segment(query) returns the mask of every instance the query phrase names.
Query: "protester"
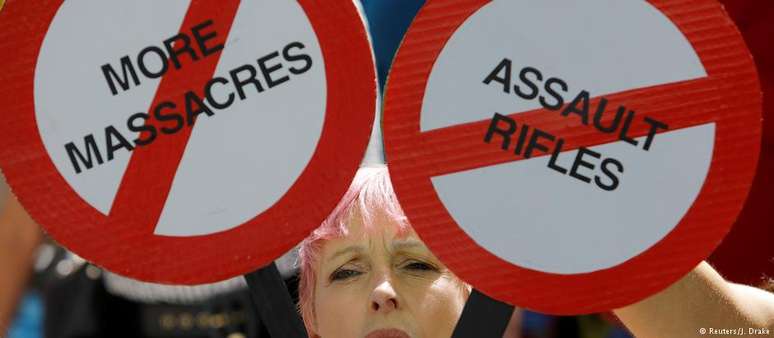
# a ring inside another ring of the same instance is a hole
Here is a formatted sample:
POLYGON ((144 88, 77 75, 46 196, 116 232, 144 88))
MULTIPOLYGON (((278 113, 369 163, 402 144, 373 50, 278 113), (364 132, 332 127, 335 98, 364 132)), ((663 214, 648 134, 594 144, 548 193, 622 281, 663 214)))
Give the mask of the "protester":
POLYGON ((9 195, 4 180, 0 180, 0 233, 0 275, 0 337, 7 330, 32 269, 33 254, 41 240, 42 234, 37 226, 16 199, 9 195))
MULTIPOLYGON (((386 167, 360 168, 348 191, 328 218, 302 244, 299 252, 301 272, 299 307, 310 337, 361 338, 443 338, 450 337, 471 289, 443 265, 421 241, 404 215, 393 190, 386 167)), ((664 291, 637 303, 614 311, 636 337, 677 338, 695 336, 701 328, 740 328, 762 332, 774 331, 774 295, 752 287, 727 282, 706 263, 701 263, 692 272, 664 291)))

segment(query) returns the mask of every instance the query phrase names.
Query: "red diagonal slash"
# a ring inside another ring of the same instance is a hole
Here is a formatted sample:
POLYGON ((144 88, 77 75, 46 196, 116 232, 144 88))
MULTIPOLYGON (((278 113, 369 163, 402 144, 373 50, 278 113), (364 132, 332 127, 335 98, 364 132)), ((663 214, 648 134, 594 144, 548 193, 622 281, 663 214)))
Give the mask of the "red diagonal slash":
MULTIPOLYGON (((193 127, 186 126, 176 134, 168 135, 160 135, 152 145, 135 149, 126 170, 114 201, 110 216, 113 226, 120 227, 127 226, 129 220, 143 225, 149 232, 153 232, 169 194, 173 180, 190 137, 193 127)), ((198 60, 182 59, 182 69, 175 71, 170 71, 161 81, 154 99, 150 107, 154 107, 164 101, 174 102, 179 108, 184 107, 184 93, 189 90, 199 91, 214 74, 223 51, 221 51, 216 54, 198 60)), ((218 43, 225 43, 235 18, 240 2, 236 0, 221 1, 217 7, 204 0, 192 0, 179 31, 183 32, 190 31, 190 28, 207 20, 213 20, 212 30, 218 33, 218 43)), ((154 119, 149 119, 148 124, 160 126, 160 122, 154 119)))
MULTIPOLYGON (((703 78, 698 79, 634 90, 593 98, 590 102, 592 115, 601 98, 607 98, 609 102, 603 116, 602 125, 610 125, 619 106, 623 105, 637 112, 637 117, 627 135, 633 138, 647 135, 650 129, 649 125, 641 121, 644 116, 666 123, 670 127, 666 132, 719 121, 725 116, 734 116, 727 113, 728 101, 735 97, 742 97, 732 79, 718 79, 703 78), (708 98, 703 100, 694 100, 695 96, 708 98)), ((430 131, 415 135, 419 145, 410 157, 422 158, 420 171, 429 176, 435 176, 525 159, 523 155, 515 155, 510 151, 503 151, 498 141, 488 144, 484 143, 483 138, 490 124, 490 119, 430 131)), ((520 126, 526 125, 543 130, 565 140, 562 151, 568 151, 619 141, 619 133, 602 133, 592 125, 584 125, 577 115, 562 116, 559 111, 539 109, 510 115, 520 126)), ((536 152, 533 157, 547 156, 546 153, 536 152)), ((654 142, 654 147, 658 147, 658 135, 654 142)))

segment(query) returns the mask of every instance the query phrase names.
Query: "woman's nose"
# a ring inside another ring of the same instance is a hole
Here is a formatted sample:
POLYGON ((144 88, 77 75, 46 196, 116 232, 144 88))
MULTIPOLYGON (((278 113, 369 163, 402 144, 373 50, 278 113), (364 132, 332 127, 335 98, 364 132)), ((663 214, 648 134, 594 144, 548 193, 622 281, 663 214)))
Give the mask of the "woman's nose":
POLYGON ((371 295, 371 309, 375 312, 388 313, 397 309, 398 309, 399 305, 396 292, 391 284, 388 280, 384 280, 374 289, 371 295))

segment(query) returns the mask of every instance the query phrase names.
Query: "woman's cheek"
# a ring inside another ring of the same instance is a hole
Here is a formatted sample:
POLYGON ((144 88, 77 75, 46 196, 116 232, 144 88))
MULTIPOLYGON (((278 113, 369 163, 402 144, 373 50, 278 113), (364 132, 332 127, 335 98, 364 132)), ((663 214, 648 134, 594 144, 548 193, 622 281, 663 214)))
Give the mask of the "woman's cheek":
POLYGON ((421 331, 426 334, 422 337, 433 338, 450 337, 459 318, 467 298, 465 292, 455 280, 442 277, 437 280, 426 289, 427 294, 418 299, 424 299, 421 310, 416 313, 419 325, 422 326, 421 331))
POLYGON ((350 283, 349 285, 335 285, 329 286, 318 294, 315 308, 318 326, 318 334, 323 338, 355 338, 359 336, 363 327, 365 318, 364 313, 365 305, 363 305, 359 295, 360 290, 350 283))

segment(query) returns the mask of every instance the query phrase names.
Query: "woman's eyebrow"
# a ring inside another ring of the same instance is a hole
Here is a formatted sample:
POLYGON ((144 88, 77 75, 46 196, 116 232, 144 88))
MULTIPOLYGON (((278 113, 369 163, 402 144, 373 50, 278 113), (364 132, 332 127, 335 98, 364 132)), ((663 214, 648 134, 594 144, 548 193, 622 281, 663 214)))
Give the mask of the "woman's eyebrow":
POLYGON ((352 245, 336 251, 329 257, 328 257, 327 261, 331 261, 349 253, 352 253, 359 254, 365 251, 365 248, 361 245, 352 245))

